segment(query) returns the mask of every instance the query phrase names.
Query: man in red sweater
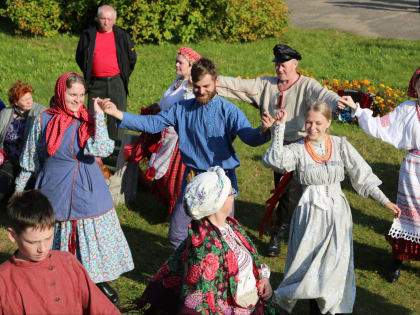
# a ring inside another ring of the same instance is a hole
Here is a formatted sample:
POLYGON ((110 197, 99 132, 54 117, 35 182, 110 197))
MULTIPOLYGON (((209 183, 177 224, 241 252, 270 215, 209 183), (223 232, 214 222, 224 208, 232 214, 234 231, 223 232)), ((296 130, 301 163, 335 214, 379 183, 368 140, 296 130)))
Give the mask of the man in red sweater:
POLYGON ((7 230, 9 239, 18 245, 18 249, 11 258, 0 266, 0 314, 8 315, 21 314, 93 314, 121 314, 118 310, 99 289, 89 276, 79 261, 71 253, 51 250, 54 237, 55 216, 49 200, 37 190, 30 190, 18 194, 11 199, 8 206, 8 213, 10 226, 7 230))
MULTIPOLYGON (((97 97, 104 98, 109 98, 120 110, 125 111, 127 104, 128 86, 129 78, 135 66, 136 60, 136 54, 134 45, 129 34, 121 28, 115 25, 117 14, 114 8, 108 5, 103 5, 98 8, 97 21, 97 26, 92 26, 84 30, 81 34, 76 52, 76 60, 85 77, 88 93, 88 108, 93 111, 93 103, 92 99, 97 97)), ((116 129, 115 118, 108 116, 108 129, 110 138, 122 140, 123 131, 116 129)))

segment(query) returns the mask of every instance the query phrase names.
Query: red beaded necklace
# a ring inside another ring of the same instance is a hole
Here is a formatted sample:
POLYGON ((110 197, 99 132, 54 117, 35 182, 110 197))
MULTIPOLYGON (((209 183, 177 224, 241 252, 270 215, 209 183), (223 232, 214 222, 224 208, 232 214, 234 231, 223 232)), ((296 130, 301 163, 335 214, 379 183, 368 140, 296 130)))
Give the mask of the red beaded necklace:
POLYGON ((326 140, 326 153, 323 155, 318 155, 313 148, 308 137, 305 137, 305 148, 308 153, 311 157, 316 163, 322 164, 326 162, 331 158, 332 152, 332 142, 330 137, 327 133, 325 134, 326 140))
POLYGON ((417 117, 419 122, 420 122, 420 105, 418 100, 416 106, 417 117))

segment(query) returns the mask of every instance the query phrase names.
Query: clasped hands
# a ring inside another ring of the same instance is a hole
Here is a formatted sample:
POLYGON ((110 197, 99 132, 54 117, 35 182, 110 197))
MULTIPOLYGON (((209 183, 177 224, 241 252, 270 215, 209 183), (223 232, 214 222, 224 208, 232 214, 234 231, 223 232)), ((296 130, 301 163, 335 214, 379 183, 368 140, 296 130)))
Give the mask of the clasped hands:
POLYGON ((94 105, 94 111, 97 113, 105 113, 118 119, 121 120, 123 119, 123 114, 117 107, 109 98, 106 98, 102 99, 98 97, 94 98, 93 97, 94 105))

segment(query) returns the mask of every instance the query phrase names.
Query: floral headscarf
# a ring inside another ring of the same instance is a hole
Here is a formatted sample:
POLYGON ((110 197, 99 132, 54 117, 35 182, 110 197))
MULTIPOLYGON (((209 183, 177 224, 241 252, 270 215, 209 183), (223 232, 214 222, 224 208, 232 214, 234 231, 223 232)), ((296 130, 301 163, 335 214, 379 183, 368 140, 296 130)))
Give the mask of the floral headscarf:
POLYGON ((200 58, 201 60, 201 55, 200 55, 195 51, 191 48, 183 46, 178 49, 177 53, 183 56, 191 63, 198 61, 200 58))
POLYGON ((84 148, 88 139, 94 134, 95 128, 94 120, 91 114, 83 104, 76 114, 67 108, 65 101, 66 83, 69 76, 75 72, 70 73, 67 73, 58 78, 55 89, 54 101, 50 109, 45 112, 53 116, 48 124, 46 131, 46 135, 47 151, 50 156, 54 155, 58 149, 60 145, 65 131, 73 122, 77 118, 80 122, 79 131, 78 129, 79 137, 79 144, 81 148, 84 148))
POLYGON ((198 220, 217 212, 224 204, 231 190, 231 181, 226 175, 224 169, 218 166, 216 166, 208 169, 207 171, 196 176, 186 185, 183 201, 185 211, 193 220, 198 220))

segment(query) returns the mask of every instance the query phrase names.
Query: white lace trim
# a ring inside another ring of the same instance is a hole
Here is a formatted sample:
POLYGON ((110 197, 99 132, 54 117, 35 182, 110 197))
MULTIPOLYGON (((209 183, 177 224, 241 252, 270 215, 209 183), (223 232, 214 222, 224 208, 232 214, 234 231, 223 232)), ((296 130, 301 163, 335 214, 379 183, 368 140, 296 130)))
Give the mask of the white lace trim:
POLYGON ((404 228, 401 223, 398 219, 396 220, 395 220, 388 233, 388 235, 392 236, 394 238, 402 238, 408 241, 411 241, 420 244, 420 230, 418 229, 414 226, 410 226, 404 225, 404 228))

